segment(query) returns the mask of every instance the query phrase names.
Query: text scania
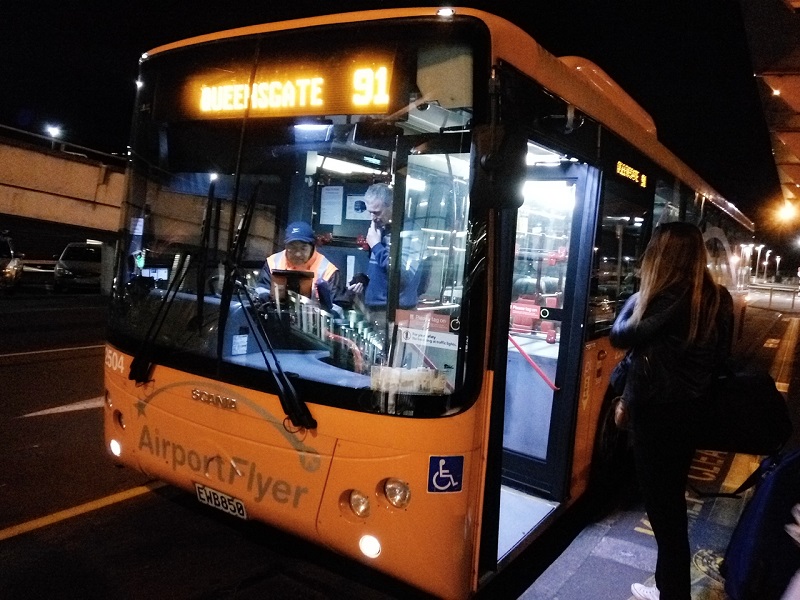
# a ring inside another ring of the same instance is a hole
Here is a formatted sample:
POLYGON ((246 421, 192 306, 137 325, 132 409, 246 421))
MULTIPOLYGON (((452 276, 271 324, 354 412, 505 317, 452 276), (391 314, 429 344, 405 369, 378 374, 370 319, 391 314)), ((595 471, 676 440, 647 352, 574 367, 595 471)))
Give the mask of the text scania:
POLYGON ((217 86, 203 86, 201 91, 200 106, 202 112, 215 112, 244 111, 249 105, 253 109, 269 109, 276 110, 303 107, 321 107, 323 103, 323 88, 324 80, 321 76, 284 81, 274 80, 253 83, 252 87, 246 84, 240 84, 217 86))
POLYGON ((236 399, 196 389, 192 389, 191 394, 191 398, 194 400, 229 410, 237 410, 237 403, 236 399))
POLYGON ((259 469, 255 462, 244 458, 232 457, 228 463, 224 463, 222 457, 204 455, 179 443, 160 437, 157 428, 152 435, 149 428, 146 424, 142 428, 138 449, 148 451, 151 455, 164 459, 175 471, 187 468, 196 473, 201 473, 209 477, 214 477, 225 484, 233 485, 237 478, 246 479, 246 491, 253 494, 253 499, 259 503, 266 498, 280 504, 289 504, 293 508, 298 508, 303 496, 308 493, 309 489, 263 473, 259 469))

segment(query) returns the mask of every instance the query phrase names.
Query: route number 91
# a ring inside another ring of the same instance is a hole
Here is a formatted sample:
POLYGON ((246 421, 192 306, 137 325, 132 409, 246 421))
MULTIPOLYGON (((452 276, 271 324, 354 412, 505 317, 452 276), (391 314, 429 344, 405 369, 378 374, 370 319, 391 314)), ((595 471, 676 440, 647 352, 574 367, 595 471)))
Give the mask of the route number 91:
POLYGON ((353 95, 353 103, 357 106, 383 106, 387 105, 389 101, 388 90, 388 69, 384 66, 377 69, 367 68, 356 69, 353 80, 353 88, 355 92, 353 95))

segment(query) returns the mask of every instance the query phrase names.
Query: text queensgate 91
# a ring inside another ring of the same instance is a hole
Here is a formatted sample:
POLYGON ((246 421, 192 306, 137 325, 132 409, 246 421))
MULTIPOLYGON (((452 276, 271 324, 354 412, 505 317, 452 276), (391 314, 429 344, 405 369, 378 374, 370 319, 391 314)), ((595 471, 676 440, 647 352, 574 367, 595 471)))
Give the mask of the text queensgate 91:
POLYGON ((295 75, 288 73, 268 78, 256 77, 252 84, 239 82, 214 85, 204 82, 202 77, 195 78, 189 83, 187 97, 190 111, 205 116, 239 116, 249 108, 253 115, 273 114, 284 116, 299 116, 306 115, 385 112, 389 104, 390 68, 384 65, 374 65, 366 67, 350 68, 334 67, 312 71, 306 69, 295 75))

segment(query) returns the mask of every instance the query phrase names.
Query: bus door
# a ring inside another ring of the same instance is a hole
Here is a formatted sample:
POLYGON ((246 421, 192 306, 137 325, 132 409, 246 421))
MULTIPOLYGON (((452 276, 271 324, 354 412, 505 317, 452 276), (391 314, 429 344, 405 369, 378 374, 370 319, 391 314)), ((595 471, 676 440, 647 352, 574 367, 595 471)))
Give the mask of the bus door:
POLYGON ((566 497, 569 481, 584 329, 592 250, 594 219, 599 193, 598 170, 529 142, 522 204, 515 214, 511 211, 502 224, 502 257, 513 263, 513 272, 503 285, 509 288, 497 297, 509 299, 502 455, 502 473, 498 559, 502 558, 566 497))

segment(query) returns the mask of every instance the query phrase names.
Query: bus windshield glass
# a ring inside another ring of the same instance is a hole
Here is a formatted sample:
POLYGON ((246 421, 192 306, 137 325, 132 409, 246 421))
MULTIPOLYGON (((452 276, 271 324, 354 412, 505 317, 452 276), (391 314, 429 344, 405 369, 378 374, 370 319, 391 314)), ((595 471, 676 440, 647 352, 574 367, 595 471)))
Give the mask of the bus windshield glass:
POLYGON ((438 23, 416 20, 258 33, 169 48, 142 59, 133 128, 129 179, 116 270, 109 341, 135 357, 130 377, 144 383, 153 365, 161 365, 278 394, 282 373, 304 401, 357 410, 407 416, 435 416, 455 413, 470 402, 466 387, 466 335, 460 324, 468 304, 469 199, 474 79, 483 38, 473 21, 438 23))

